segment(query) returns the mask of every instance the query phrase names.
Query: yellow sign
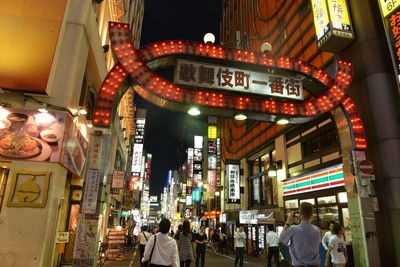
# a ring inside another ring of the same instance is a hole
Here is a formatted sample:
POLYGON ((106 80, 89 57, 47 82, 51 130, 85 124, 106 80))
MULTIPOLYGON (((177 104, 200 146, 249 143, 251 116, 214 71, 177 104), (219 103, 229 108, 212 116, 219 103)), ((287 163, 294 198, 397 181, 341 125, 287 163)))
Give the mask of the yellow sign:
POLYGON ((385 17, 397 9, 400 5, 400 0, 379 0, 380 5, 382 14, 383 14, 383 17, 385 17))
POLYGON ((328 0, 328 7, 331 23, 332 21, 333 28, 341 30, 349 31, 351 30, 350 25, 350 17, 348 11, 347 4, 345 0, 328 0))
POLYGON ((211 139, 217 139, 217 127, 213 125, 209 126, 208 127, 208 138, 211 139))
POLYGON ((320 40, 325 34, 329 29, 329 16, 327 7, 326 2, 325 0, 312 0, 312 5, 314 21, 314 24, 317 36, 317 40, 320 40))

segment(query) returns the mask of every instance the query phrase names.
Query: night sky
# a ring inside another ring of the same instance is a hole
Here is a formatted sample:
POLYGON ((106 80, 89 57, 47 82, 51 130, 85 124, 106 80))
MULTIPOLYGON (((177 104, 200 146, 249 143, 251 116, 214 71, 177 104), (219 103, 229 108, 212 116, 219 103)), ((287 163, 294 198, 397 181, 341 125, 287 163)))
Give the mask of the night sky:
MULTIPOLYGON (((158 41, 175 40, 186 40, 199 42, 203 42, 203 38, 206 33, 211 32, 216 36, 216 44, 219 43, 220 22, 222 21, 222 0, 146 0, 141 43, 141 47, 158 41)), ((180 162, 177 152, 179 145, 179 140, 185 138, 182 133, 185 132, 183 128, 188 122, 187 114, 170 111, 159 107, 152 104, 135 95, 135 102, 138 108, 143 108, 147 110, 146 126, 145 131, 145 143, 144 147, 147 153, 152 154, 152 173, 150 179, 150 195, 160 195, 167 180, 168 170, 177 170, 179 166, 180 162)))

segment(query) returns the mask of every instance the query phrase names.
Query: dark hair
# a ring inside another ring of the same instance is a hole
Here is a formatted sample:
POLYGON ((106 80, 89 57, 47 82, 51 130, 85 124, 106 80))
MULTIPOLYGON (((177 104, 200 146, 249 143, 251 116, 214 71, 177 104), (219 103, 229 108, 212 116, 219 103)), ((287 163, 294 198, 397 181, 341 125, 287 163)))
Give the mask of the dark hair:
POLYGON ((141 228, 142 231, 147 231, 148 230, 148 226, 147 225, 143 225, 141 228))
POLYGON ((333 233, 337 235, 342 229, 342 225, 339 223, 335 223, 333 229, 332 228, 333 233))
POLYGON ((302 202, 300 206, 300 211, 304 217, 308 219, 312 217, 313 213, 313 207, 311 203, 307 202, 302 202))
POLYGON ((271 224, 267 224, 268 228, 269 231, 273 231, 273 225, 271 224))
POLYGON ((183 223, 182 231, 185 236, 187 236, 190 232, 190 222, 188 220, 184 220, 183 223))
POLYGON ((335 225, 337 223, 335 221, 331 220, 327 223, 328 229, 331 224, 335 225))
POLYGON ((170 229, 171 223, 168 219, 162 219, 160 222, 159 226, 159 230, 162 234, 166 234, 168 233, 170 229))

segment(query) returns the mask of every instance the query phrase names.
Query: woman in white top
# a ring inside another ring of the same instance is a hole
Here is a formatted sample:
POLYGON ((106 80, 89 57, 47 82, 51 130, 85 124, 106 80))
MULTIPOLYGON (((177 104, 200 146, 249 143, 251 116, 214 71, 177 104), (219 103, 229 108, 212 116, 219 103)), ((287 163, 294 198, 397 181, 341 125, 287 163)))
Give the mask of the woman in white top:
MULTIPOLYGON (((139 242, 139 246, 140 258, 143 258, 145 247, 149 238, 150 238, 152 234, 147 231, 149 226, 145 225, 143 226, 142 227, 142 232, 138 234, 139 242)), ((143 264, 140 265, 143 266, 143 264)))

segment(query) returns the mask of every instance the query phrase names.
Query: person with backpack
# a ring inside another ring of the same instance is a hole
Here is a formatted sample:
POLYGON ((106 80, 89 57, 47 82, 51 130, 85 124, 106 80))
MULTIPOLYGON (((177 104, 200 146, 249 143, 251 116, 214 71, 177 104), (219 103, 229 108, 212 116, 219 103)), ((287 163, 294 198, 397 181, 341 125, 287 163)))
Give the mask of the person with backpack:
MULTIPOLYGON (((146 245, 148 240, 152 235, 152 234, 148 232, 148 226, 143 224, 141 234, 140 232, 138 236, 139 240, 139 245, 140 259, 142 259, 144 254, 145 248, 146 245)), ((142 262, 141 265, 142 266, 143 266, 142 262)))

